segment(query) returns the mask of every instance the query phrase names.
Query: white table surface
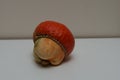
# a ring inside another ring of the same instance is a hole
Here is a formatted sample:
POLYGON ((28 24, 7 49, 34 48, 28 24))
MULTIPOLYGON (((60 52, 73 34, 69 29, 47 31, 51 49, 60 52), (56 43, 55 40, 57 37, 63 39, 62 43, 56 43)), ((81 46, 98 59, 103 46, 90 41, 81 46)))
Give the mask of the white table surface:
POLYGON ((73 52, 72 53, 64 63, 58 66, 54 67, 53 66, 49 67, 43 67, 39 65, 34 62, 33 51, 33 43, 31 39, 23 40, 0 40, 0 80, 120 80, 120 38, 99 38, 97 39, 93 38, 91 39, 76 39, 76 44, 73 52))

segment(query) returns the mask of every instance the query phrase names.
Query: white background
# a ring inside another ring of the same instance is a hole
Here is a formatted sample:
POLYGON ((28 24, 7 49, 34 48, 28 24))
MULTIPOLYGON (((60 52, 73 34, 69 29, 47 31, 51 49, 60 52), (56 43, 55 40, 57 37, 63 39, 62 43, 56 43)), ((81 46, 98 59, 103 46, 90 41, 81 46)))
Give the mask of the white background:
POLYGON ((78 39, 74 40, 76 41, 75 47, 73 51, 70 56, 66 59, 66 61, 62 64, 58 66, 43 67, 39 65, 38 65, 34 62, 33 51, 33 44, 32 39, 30 40, 0 40, 0 80, 120 80, 120 38, 116 38, 110 39, 109 38, 105 39, 104 38, 102 39, 78 39))
POLYGON ((120 0, 0 0, 0 38, 31 38, 32 36, 33 31, 38 24, 43 21, 48 20, 52 20, 60 22, 66 25, 72 31, 76 38, 77 37, 111 37, 120 36, 120 0))

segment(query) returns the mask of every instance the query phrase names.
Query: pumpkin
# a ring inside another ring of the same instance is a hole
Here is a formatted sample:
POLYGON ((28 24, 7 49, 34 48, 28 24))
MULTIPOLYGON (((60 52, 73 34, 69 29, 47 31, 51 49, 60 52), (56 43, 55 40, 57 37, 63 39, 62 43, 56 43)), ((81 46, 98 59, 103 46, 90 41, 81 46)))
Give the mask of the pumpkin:
POLYGON ((38 25, 34 31, 33 35, 34 47, 34 55, 36 62, 40 63, 44 65, 52 64, 53 65, 57 65, 61 64, 68 55, 73 51, 75 43, 74 37, 70 30, 63 24, 55 21, 45 21, 43 22, 42 22, 38 25))

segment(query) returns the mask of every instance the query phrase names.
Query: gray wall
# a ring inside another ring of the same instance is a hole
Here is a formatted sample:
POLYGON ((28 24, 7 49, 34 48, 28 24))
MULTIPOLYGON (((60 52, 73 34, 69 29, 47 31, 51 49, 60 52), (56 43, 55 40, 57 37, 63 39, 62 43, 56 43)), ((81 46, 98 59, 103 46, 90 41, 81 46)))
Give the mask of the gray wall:
POLYGON ((33 31, 38 24, 43 21, 48 20, 53 20, 58 21, 66 25, 73 33, 76 37, 115 37, 120 36, 120 0, 0 0, 0 38, 31 38, 32 36, 33 31))

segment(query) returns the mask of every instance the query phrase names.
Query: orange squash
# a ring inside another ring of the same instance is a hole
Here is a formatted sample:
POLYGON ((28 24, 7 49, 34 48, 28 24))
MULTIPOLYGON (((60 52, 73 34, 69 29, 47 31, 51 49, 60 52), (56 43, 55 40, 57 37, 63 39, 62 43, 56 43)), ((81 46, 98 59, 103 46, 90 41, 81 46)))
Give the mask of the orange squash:
POLYGON ((44 65, 50 64, 55 65, 59 65, 73 50, 75 42, 74 38, 71 32, 65 25, 58 22, 52 21, 46 21, 41 23, 36 27, 36 28, 33 34, 33 40, 35 45, 34 46, 34 52, 35 60, 40 63, 44 65))

